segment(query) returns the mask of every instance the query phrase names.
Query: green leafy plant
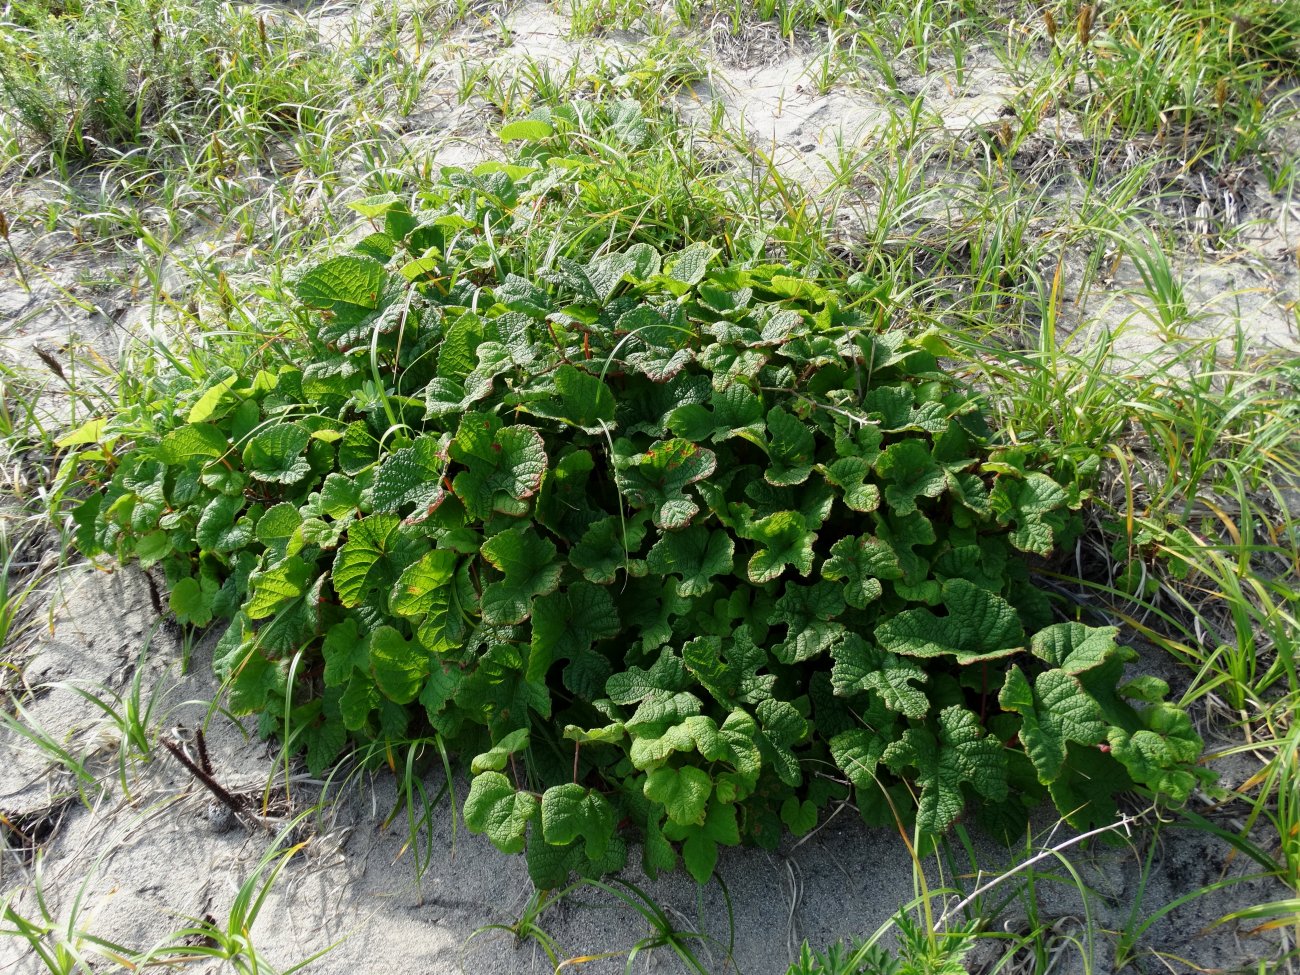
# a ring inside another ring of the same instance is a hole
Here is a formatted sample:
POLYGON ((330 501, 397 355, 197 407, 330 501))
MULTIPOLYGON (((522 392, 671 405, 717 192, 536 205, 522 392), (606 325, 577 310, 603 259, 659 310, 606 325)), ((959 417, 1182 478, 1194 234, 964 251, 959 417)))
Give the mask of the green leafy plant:
POLYGON ((1017 836, 1031 807, 1049 795, 1074 824, 1111 820, 1116 792, 1137 787, 1179 804, 1207 778, 1192 725, 1155 678, 1124 679, 1134 653, 1116 643, 1117 630, 1058 622, 1030 578, 1029 559, 1046 557, 1076 534, 1080 469, 996 439, 971 392, 944 370, 941 336, 876 330, 878 288, 858 277, 834 292, 782 264, 727 264, 703 242, 663 253, 648 243, 536 250, 535 227, 565 206, 573 140, 644 138, 643 119, 626 102, 600 111, 548 109, 502 133, 525 144, 519 162, 452 171, 412 198, 384 195, 355 205, 373 229, 348 252, 306 266, 293 277, 297 304, 261 366, 170 379, 152 402, 70 435, 68 463, 98 487, 74 512, 80 549, 162 568, 182 622, 231 621, 215 653, 233 711, 259 713, 262 731, 295 743, 319 772, 345 749, 432 733, 473 761, 464 821, 506 851, 523 852, 540 889, 620 868, 627 854, 620 824, 638 827, 649 873, 684 865, 700 883, 711 877, 720 848, 810 831, 825 804, 849 794, 872 824, 913 817, 922 836, 939 836, 972 806, 991 829, 1017 836), (807 772, 836 766, 843 781, 807 772))
POLYGON ((787 971, 787 975, 899 975, 901 966, 899 962, 883 949, 875 946, 858 950, 851 946, 832 944, 824 951, 814 952, 806 942, 801 946, 800 955, 787 971))

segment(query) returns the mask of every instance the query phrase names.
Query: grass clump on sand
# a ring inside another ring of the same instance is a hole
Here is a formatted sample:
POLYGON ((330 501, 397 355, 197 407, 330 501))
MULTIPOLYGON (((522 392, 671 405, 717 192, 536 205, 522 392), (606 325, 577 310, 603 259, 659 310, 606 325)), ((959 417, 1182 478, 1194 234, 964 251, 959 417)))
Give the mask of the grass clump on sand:
POLYGON ((238 111, 248 129, 284 130, 304 114, 319 113, 337 101, 344 88, 318 84, 325 79, 310 55, 313 39, 287 21, 213 2, 162 4, 141 0, 123 0, 74 10, 53 9, 41 2, 21 2, 10 8, 0 52, 0 111, 16 120, 18 140, 35 161, 47 160, 55 169, 152 145, 162 132, 172 139, 205 138, 225 124, 224 113, 238 111))

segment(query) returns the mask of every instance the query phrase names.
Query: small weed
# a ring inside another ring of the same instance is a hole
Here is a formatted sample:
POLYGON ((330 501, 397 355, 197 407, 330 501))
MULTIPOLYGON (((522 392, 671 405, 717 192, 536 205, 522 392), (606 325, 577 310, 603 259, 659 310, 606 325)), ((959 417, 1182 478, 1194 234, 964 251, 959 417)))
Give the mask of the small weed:
POLYGON ((11 715, 6 708, 0 708, 0 725, 8 729, 14 736, 27 742, 49 761, 49 768, 60 768, 72 776, 82 803, 89 809, 105 790, 96 773, 88 766, 89 756, 76 752, 75 747, 46 730, 16 699, 10 705, 15 713, 11 715))
POLYGON ((131 797, 127 767, 152 759, 156 723, 155 710, 164 697, 157 683, 147 693, 143 687, 150 639, 146 639, 145 645, 137 658, 129 687, 123 694, 101 685, 98 692, 71 684, 61 683, 50 685, 55 688, 63 688, 79 696, 103 715, 104 721, 118 734, 117 762, 119 781, 127 798, 131 797))
POLYGON ((86 928, 87 921, 83 916, 84 902, 94 871, 89 872, 74 896, 65 920, 58 918, 45 889, 43 861, 39 856, 33 869, 30 891, 37 913, 31 917, 23 915, 15 905, 24 893, 20 890, 7 893, 0 903, 0 938, 10 938, 26 943, 31 958, 37 960, 48 975, 91 975, 105 961, 121 966, 124 971, 134 969, 131 949, 95 935, 86 928))
POLYGON ((306 843, 301 842, 286 846, 304 821, 316 813, 316 809, 308 809, 299 814, 282 829, 237 891, 226 916, 219 920, 210 916, 198 919, 190 926, 169 934, 166 942, 140 954, 133 962, 136 967, 187 964, 200 959, 223 962, 239 975, 289 975, 304 970, 332 951, 347 938, 347 934, 289 967, 277 968, 270 965, 254 941, 253 930, 278 879, 291 860, 305 848, 306 843))

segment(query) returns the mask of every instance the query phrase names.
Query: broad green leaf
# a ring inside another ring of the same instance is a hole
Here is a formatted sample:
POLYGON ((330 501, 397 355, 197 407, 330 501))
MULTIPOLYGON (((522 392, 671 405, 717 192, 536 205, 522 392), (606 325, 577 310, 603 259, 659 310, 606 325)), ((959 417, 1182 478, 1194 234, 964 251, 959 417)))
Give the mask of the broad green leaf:
POLYGON ((934 560, 933 571, 936 577, 942 580, 962 578, 990 591, 997 592, 1005 589, 1008 579, 1008 559, 1010 555, 1010 548, 1002 534, 982 536, 977 543, 962 545, 954 532, 951 537, 954 544, 934 560))
POLYGON ((673 321, 665 317, 661 310, 649 305, 639 305, 621 316, 616 324, 616 331, 627 333, 628 338, 621 343, 624 363, 630 370, 641 374, 655 384, 665 384, 676 378, 695 356, 687 342, 693 337, 693 331, 683 323, 678 308, 673 321))
POLYGON ((699 698, 687 691, 673 693, 651 693, 642 700, 633 716, 624 725, 631 735, 655 736, 667 728, 699 714, 702 704, 699 698))
POLYGON ((708 883, 716 866, 719 845, 736 846, 740 841, 735 805, 719 802, 710 803, 703 825, 684 826, 670 821, 665 825, 664 834, 668 838, 682 841, 682 858, 688 872, 700 884, 708 883))
POLYGON ((240 377, 236 372, 216 382, 206 390, 195 402, 187 415, 187 422, 191 424, 204 423, 217 416, 229 411, 227 406, 224 410, 223 405, 233 389, 240 381, 240 377))
POLYGON ((218 588, 214 585, 204 586, 200 580, 192 577, 184 577, 173 586, 169 599, 169 608, 181 625, 190 625, 198 627, 205 627, 213 620, 213 604, 218 588))
POLYGON ((949 425, 949 408, 941 402, 932 400, 916 404, 916 390, 906 385, 893 386, 879 386, 868 391, 863 397, 862 408, 870 418, 879 423, 881 429, 888 432, 898 432, 906 430, 922 430, 936 436, 942 433, 949 425))
POLYGON ((292 503, 283 502, 268 509, 256 524, 255 535, 257 541, 280 555, 284 554, 289 540, 302 524, 302 518, 298 510, 292 503))
POLYGON ((764 429, 764 412, 762 400, 743 382, 732 382, 723 389, 714 393, 710 402, 711 409, 701 404, 685 404, 674 409, 667 419, 667 425, 674 435, 691 442, 698 443, 708 440, 720 442, 733 437, 741 437, 754 442, 761 442, 764 429))
MULTIPOLYGON (((526 314, 540 321, 544 321, 553 309, 551 298, 547 292, 532 282, 513 273, 507 273, 503 282, 494 289, 494 297, 508 309, 526 314)), ((439 373, 445 376, 445 372, 440 366, 439 373)))
POLYGON ((880 500, 880 492, 877 485, 865 483, 871 472, 871 461, 864 457, 847 457, 838 459, 829 465, 820 468, 827 482, 841 489, 841 496, 846 506, 855 511, 864 513, 877 510, 880 500))
POLYGON ((214 459, 224 457, 231 449, 228 437, 219 426, 208 423, 190 423, 172 430, 162 438, 155 450, 156 459, 170 466, 182 465, 191 459, 200 458, 214 459))
POLYGON ((1065 820, 1077 829, 1083 830, 1094 827, 1113 825, 1119 815, 1114 795, 1125 782, 1128 772, 1109 754, 1096 749, 1073 750, 1063 771, 1048 787, 1049 794, 1065 820))
POLYGON ((542 891, 560 890, 570 882, 575 871, 591 870, 591 863, 585 855, 583 846, 575 842, 566 846, 554 845, 541 840, 540 815, 534 817, 532 840, 525 849, 525 859, 529 878, 535 890, 542 891))
POLYGON ((295 423, 277 423, 261 428, 245 445, 242 456, 244 466, 249 475, 258 480, 289 485, 297 483, 310 473, 311 468, 306 458, 302 456, 310 440, 310 432, 295 423))
POLYGON ((402 202, 401 197, 395 193, 385 193, 368 197, 348 204, 348 207, 366 218, 371 220, 385 216, 391 207, 402 202))
MULTIPOLYGON (((55 446, 63 448, 74 446, 80 446, 100 442, 108 423, 107 419, 103 417, 98 417, 85 422, 72 431, 55 441, 55 446)), ((164 460, 165 463, 174 463, 175 461, 164 460)))
POLYGON ((648 653, 671 642, 678 622, 689 613, 693 605, 692 600, 678 595, 675 581, 670 578, 661 580, 656 576, 632 582, 627 588, 631 593, 620 601, 624 607, 621 618, 629 632, 640 636, 641 649, 648 653))
POLYGON ((770 697, 776 679, 774 675, 761 675, 757 672, 767 664, 767 652, 754 644, 745 627, 739 627, 734 633, 724 655, 722 637, 699 637, 685 644, 682 651, 684 664, 700 683, 719 704, 730 707, 738 703, 755 704, 770 697))
POLYGON ((427 590, 427 608, 424 620, 418 625, 417 636, 426 649, 435 654, 444 653, 457 649, 462 645, 469 627, 465 617, 459 586, 455 582, 427 590))
POLYGON ((135 547, 135 555, 139 560, 142 568, 149 568, 173 552, 173 546, 171 538, 166 532, 160 530, 147 533, 136 540, 135 547))
POLYGON ((533 119, 522 119, 504 125, 498 132, 498 137, 502 142, 523 141, 535 142, 544 139, 552 134, 554 130, 552 125, 544 121, 533 119))
POLYGON ((779 486, 787 486, 801 484, 807 479, 813 468, 815 449, 815 440, 808 425, 779 406, 775 406, 768 412, 766 420, 769 438, 766 447, 770 464, 763 475, 768 483, 779 486))
POLYGON ((418 620, 427 616, 435 606, 441 602, 442 591, 451 585, 457 562, 456 553, 447 550, 439 549, 427 552, 404 569, 394 586, 390 602, 392 612, 407 619, 418 620))
POLYGON ((798 761, 791 748, 803 740, 808 730, 807 722, 790 702, 777 699, 767 699, 758 704, 757 714, 761 728, 757 741, 765 763, 774 768, 781 780, 791 787, 801 784, 802 776, 798 761))
POLYGON ((386 457, 375 472, 372 503, 376 513, 410 515, 409 520, 413 522, 422 520, 434 512, 447 496, 443 482, 448 466, 447 448, 451 438, 426 435, 416 440, 412 445, 393 452, 386 457))
POLYGON ((709 761, 720 761, 729 756, 728 743, 723 739, 714 719, 703 715, 688 715, 678 723, 645 725, 635 720, 628 722, 627 727, 633 739, 628 755, 633 765, 638 768, 648 770, 664 764, 677 752, 696 752, 709 761))
POLYGON ((672 845, 663 834, 659 819, 656 817, 647 822, 644 839, 643 867, 647 875, 652 879, 656 879, 662 873, 674 870, 677 864, 677 855, 672 845))
POLYGON ((346 255, 327 260, 314 267, 297 282, 296 296, 309 307, 324 310, 337 310, 342 306, 352 306, 363 309, 377 309, 387 280, 387 273, 383 264, 369 257, 346 255))
POLYGON ((1023 479, 1003 476, 999 477, 988 499, 1000 523, 1011 525, 1010 540, 1017 549, 1046 557, 1053 551, 1056 532, 1065 527, 1068 497, 1064 489, 1048 476, 1039 472, 1028 472, 1023 479))
POLYGON ((465 672, 460 668, 435 659, 431 664, 429 677, 418 699, 432 728, 447 739, 456 737, 466 716, 465 712, 451 704, 465 680, 465 672))
POLYGON ((322 517, 327 516, 338 521, 358 513, 362 508, 364 497, 363 484, 370 483, 366 477, 359 478, 338 473, 331 473, 325 479, 319 492, 313 492, 301 510, 302 514, 308 517, 322 517))
POLYGON ((288 661, 272 660, 258 641, 253 640, 240 645, 219 667, 220 676, 230 679, 227 703, 234 714, 245 714, 263 711, 272 706, 282 706, 287 682, 288 661))
POLYGON ((1086 746, 1094 746, 1104 741, 1106 732, 1097 703, 1086 694, 1076 678, 1061 670, 1051 670, 1038 675, 1032 687, 1019 667, 1013 665, 1007 673, 998 701, 1005 710, 1018 713, 1023 717, 1019 738, 1033 764, 1041 783, 1049 784, 1058 777, 1066 760, 1068 741, 1086 746))
POLYGON ((646 119, 641 103, 637 100, 624 98, 614 102, 608 109, 608 124, 610 134, 629 149, 639 148, 650 138, 650 127, 646 119))
POLYGON ((847 429, 837 426, 834 436, 835 452, 840 457, 867 461, 868 465, 872 465, 879 456, 883 436, 879 428, 871 424, 863 425, 853 424, 847 429))
POLYGON ((1134 781, 1149 788, 1165 801, 1178 805, 1186 802, 1200 782, 1212 779, 1212 774, 1195 767, 1203 749, 1203 742, 1195 730, 1187 713, 1171 704, 1163 702, 1139 711, 1142 727, 1134 731, 1116 727, 1108 728, 1107 734, 1112 756, 1125 768, 1134 781))
POLYGON ((613 703, 621 705, 636 704, 657 692, 669 694, 684 690, 688 683, 684 660, 666 648, 651 667, 647 669, 631 664, 626 671, 611 675, 606 684, 606 693, 613 703))
POLYGON ((594 860, 602 859, 614 833, 617 817, 613 806, 600 793, 575 784, 567 784, 548 788, 541 798, 542 837, 546 843, 564 846, 582 837, 588 858, 594 860))
POLYGON ((903 574, 896 552, 884 542, 871 536, 841 538, 831 548, 831 556, 822 564, 821 575, 827 580, 844 582, 843 595, 848 605, 862 610, 884 592, 880 580, 896 580, 902 578, 903 574))
POLYGON ((456 437, 449 447, 451 459, 467 468, 454 476, 453 489, 473 519, 487 519, 494 511, 519 517, 528 511, 528 500, 537 490, 547 466, 547 457, 541 435, 530 427, 519 425, 504 427, 496 415, 467 412, 462 418, 456 437))
POLYGON ((950 655, 963 665, 1009 656, 1023 650, 1024 634, 1014 608, 1002 598, 963 579, 951 579, 942 586, 942 605, 948 615, 940 617, 927 608, 907 610, 884 622, 874 630, 876 639, 887 651, 907 656, 925 658, 950 655))
POLYGON ((530 743, 530 732, 526 727, 508 733, 490 749, 475 756, 471 763, 471 773, 476 776, 485 771, 500 771, 504 769, 512 756, 527 749, 530 743))
POLYGON ((286 658, 295 655, 303 644, 316 638, 320 619, 321 593, 325 580, 325 576, 318 576, 300 597, 291 600, 279 608, 257 631, 259 640, 263 648, 270 652, 286 658))
POLYGON ((747 711, 736 709, 729 714, 717 732, 726 749, 725 760, 733 766, 735 773, 719 773, 715 782, 715 791, 722 801, 738 801, 751 792, 758 781, 762 768, 762 757, 757 743, 759 735, 758 724, 747 711), (730 796, 724 793, 736 793, 730 796))
POLYGON ((608 303, 621 284, 634 267, 634 261, 627 254, 604 254, 591 259, 581 271, 592 289, 592 295, 599 304, 604 305, 608 303))
POLYGON ((927 683, 927 673, 917 664, 880 649, 856 633, 850 633, 831 650, 835 662, 832 672, 831 681, 837 695, 848 697, 867 691, 875 691, 889 708, 913 719, 922 719, 929 710, 929 700, 924 690, 912 685, 927 683))
POLYGON ((712 587, 714 577, 731 572, 734 546, 730 535, 726 531, 711 530, 698 523, 677 531, 665 532, 647 555, 647 567, 657 575, 674 575, 678 576, 677 593, 685 598, 702 595, 712 587))
POLYGON ((944 492, 948 481, 948 474, 937 465, 929 448, 920 440, 908 439, 897 442, 885 449, 875 463, 875 470, 884 483, 884 498, 895 514, 904 515, 917 510, 917 498, 936 498, 944 492))
POLYGON ((595 642, 616 636, 620 625, 612 598, 606 589, 584 582, 575 582, 568 588, 540 597, 534 602, 532 635, 526 675, 530 681, 543 682, 551 666, 560 659, 573 660, 590 649, 595 642))
POLYGON ((561 457, 544 475, 538 494, 535 509, 535 520, 559 538, 569 542, 579 539, 602 513, 591 505, 591 476, 596 463, 588 450, 576 450, 561 457))
POLYGON ((1099 666, 1116 654, 1119 649, 1116 640, 1118 630, 1114 627, 1090 627, 1078 622, 1066 622, 1049 626, 1035 633, 1031 639, 1030 648, 1033 655, 1068 674, 1077 675, 1099 666))
POLYGON ((774 654, 782 663, 799 664, 821 655, 844 633, 844 625, 837 621, 846 606, 839 587, 827 582, 819 582, 809 586, 790 583, 777 603, 772 618, 773 625, 786 624, 787 630, 786 639, 772 649, 774 654))
POLYGON ((660 273, 662 264, 661 256, 651 245, 644 243, 637 243, 626 249, 624 253, 631 262, 632 268, 630 273, 634 280, 641 281, 646 281, 660 273))
POLYGON ((959 706, 950 706, 939 713, 939 735, 937 739, 928 726, 909 728, 898 741, 891 743, 884 751, 883 760, 896 774, 912 767, 916 772, 915 780, 921 788, 917 814, 917 827, 932 836, 941 835, 960 815, 965 803, 963 787, 968 785, 988 800, 998 802, 1007 797, 1006 759, 1000 742, 984 733, 975 714, 959 706))
POLYGON ((485 325, 479 315, 467 313, 457 318, 447 326, 443 339, 438 348, 438 361, 437 374, 440 379, 463 383, 478 364, 477 350, 486 337, 485 325))
POLYGON ((933 525, 927 517, 919 511, 913 511, 910 515, 900 516, 878 512, 874 515, 876 522, 876 536, 895 553, 903 575, 903 581, 910 585, 924 584, 930 574, 930 563, 927 557, 913 550, 919 547, 928 546, 936 541, 936 533, 933 525))
POLYGON ((794 836, 802 836, 810 832, 816 825, 818 818, 818 810, 814 803, 806 800, 801 802, 793 795, 783 801, 781 808, 781 818, 794 836))
POLYGON ((505 853, 517 853, 523 850, 525 831, 537 808, 537 799, 530 793, 517 791, 505 776, 498 772, 488 771, 474 777, 465 804, 463 814, 466 825, 472 832, 485 834, 499 850, 505 853))
POLYGON ((559 584, 562 566, 555 561, 556 548, 550 541, 539 537, 530 526, 525 525, 502 532, 489 538, 482 546, 482 556, 506 577, 483 588, 481 607, 484 622, 494 625, 519 624, 530 615, 533 598, 555 592, 559 584))
POLYGON ((369 650, 367 642, 360 632, 355 617, 350 616, 329 629, 321 648, 324 665, 324 683, 331 687, 345 685, 356 670, 368 671, 369 661, 369 650))
POLYGON ((422 554, 423 542, 405 535, 399 518, 394 515, 374 515, 353 524, 349 529, 348 540, 339 550, 335 558, 332 575, 334 587, 342 604, 350 609, 359 606, 368 593, 376 590, 389 591, 403 570, 422 554))
POLYGON ((890 737, 870 728, 858 728, 836 735, 830 742, 831 753, 837 766, 843 771, 855 788, 874 794, 877 789, 877 770, 890 743, 890 737))
POLYGON ((338 695, 338 704, 339 714, 343 729, 349 731, 359 731, 366 727, 371 714, 381 703, 380 694, 369 674, 357 673, 348 681, 347 685, 338 695))
POLYGON ((492 379, 474 373, 467 380, 468 386, 464 386, 453 380, 439 377, 432 380, 425 389, 426 419, 439 419, 463 414, 474 404, 489 396, 492 391, 492 379))
POLYGON ((563 731, 563 738, 582 744, 620 744, 626 737, 625 727, 622 721, 617 721, 603 727, 587 729, 572 724, 566 725, 563 731))
POLYGON ((963 506, 982 518, 988 516, 992 510, 989 501, 989 491, 978 474, 967 472, 949 472, 948 491, 963 506))
POLYGON ((382 263, 388 262, 393 256, 396 250, 396 243, 391 236, 385 233, 376 232, 368 235, 354 245, 354 251, 362 256, 372 258, 382 263))
POLYGON ((474 715, 477 721, 502 734, 519 726, 533 711, 544 718, 551 714, 550 694, 544 683, 525 679, 524 670, 526 663, 521 648, 508 644, 496 643, 479 657, 477 668, 466 675, 455 695, 455 703, 460 712, 474 715))
POLYGON ((598 377, 567 363, 560 366, 555 373, 553 391, 547 390, 524 401, 523 408, 535 415, 563 421, 588 432, 599 432, 613 427, 615 405, 614 392, 598 377))
POLYGON ((379 442, 367 431, 365 423, 355 422, 347 426, 338 445, 338 462, 340 470, 344 475, 355 476, 371 466, 376 460, 379 442))
POLYGON ((644 793, 647 798, 664 806, 670 820, 681 825, 703 824, 707 805, 712 792, 712 782, 707 772, 696 767, 687 765, 679 768, 664 766, 650 771, 644 786, 644 793))
POLYGON ((253 527, 248 517, 238 518, 246 503, 242 495, 222 495, 215 497, 206 505, 199 519, 195 532, 195 539, 203 550, 218 553, 233 552, 248 545, 254 539, 253 527))
POLYGON ((702 243, 696 243, 681 251, 664 259, 664 272, 673 280, 689 285, 694 285, 702 281, 713 258, 717 253, 716 249, 702 243))
MULTIPOLYGON (((724 388, 737 382, 742 382, 759 373, 766 363, 769 356, 764 350, 750 348, 736 343, 719 341, 705 346, 698 355, 699 362, 712 372, 712 383, 715 388, 724 388)), ((761 442, 761 429, 757 436, 761 442)))
POLYGON ((305 708, 296 709, 291 721, 294 726, 302 729, 301 735, 306 752, 307 773, 315 777, 321 777, 340 755, 347 741, 347 730, 343 723, 337 700, 331 695, 309 703, 305 708))
POLYGON ((249 597, 243 608, 250 619, 256 620, 269 617, 294 600, 303 596, 311 586, 316 577, 316 567, 297 557, 291 557, 262 572, 254 572, 249 579, 249 597))
POLYGON ((750 581, 757 585, 765 584, 780 576, 788 565, 793 565, 799 574, 806 577, 811 572, 813 563, 813 544, 818 536, 809 530, 803 515, 794 511, 779 511, 755 522, 740 534, 758 543, 758 547, 748 562, 748 574, 750 581))
POLYGON ((621 570, 632 576, 643 576, 647 568, 645 561, 634 556, 639 550, 647 530, 646 513, 632 513, 623 517, 611 516, 593 523, 569 554, 569 562, 580 570, 588 581, 603 585, 613 582, 621 570))
POLYGON ((686 527, 700 510, 698 504, 684 493, 686 487, 714 473, 717 458, 713 452, 682 440, 675 439, 656 443, 645 453, 627 454, 618 450, 623 441, 615 444, 615 475, 620 490, 635 508, 649 508, 655 526, 663 530, 674 530, 686 527))
POLYGON ((429 652, 417 642, 406 640, 398 630, 390 626, 380 626, 370 636, 370 657, 376 684, 385 697, 397 704, 408 704, 414 699, 424 685, 430 666, 429 652))
POLYGON ((1130 680, 1126 681, 1117 688, 1119 694, 1131 701, 1149 703, 1153 704, 1162 702, 1168 696, 1170 688, 1166 681, 1151 675, 1141 675, 1130 680))

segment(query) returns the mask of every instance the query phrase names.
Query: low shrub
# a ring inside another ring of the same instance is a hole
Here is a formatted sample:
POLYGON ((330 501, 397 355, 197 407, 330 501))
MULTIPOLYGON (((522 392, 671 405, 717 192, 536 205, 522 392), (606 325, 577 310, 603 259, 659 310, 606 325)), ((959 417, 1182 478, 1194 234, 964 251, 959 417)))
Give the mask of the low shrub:
POLYGON ((1111 819, 1115 794, 1137 787, 1177 804, 1207 775, 1196 767, 1202 742, 1156 678, 1124 678, 1134 653, 1116 643, 1116 630, 1056 621, 1029 568, 1075 537, 1081 473, 998 437, 984 424, 977 395, 944 369, 942 336, 880 329, 890 297, 858 275, 832 290, 783 265, 728 263, 702 242, 663 254, 647 243, 536 262, 519 258, 550 212, 570 213, 569 160, 548 153, 554 118, 517 125, 510 134, 533 142, 520 163, 445 170, 436 188, 357 204, 374 229, 349 251, 309 265, 295 277, 298 330, 267 338, 259 362, 161 383, 156 403, 84 426, 63 442, 76 449, 67 462, 98 488, 74 512, 80 550, 163 569, 178 620, 197 625, 229 619, 214 660, 235 712, 259 714, 261 730, 294 744, 318 773, 356 745, 435 735, 473 762, 464 820, 507 852, 525 850, 537 885, 620 868, 626 855, 622 824, 635 824, 650 872, 684 864, 701 883, 712 874, 719 847, 811 831, 827 803, 850 797, 869 823, 913 822, 923 836, 938 836, 971 807, 993 831, 1014 836, 1045 795, 1076 825, 1111 819))

